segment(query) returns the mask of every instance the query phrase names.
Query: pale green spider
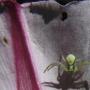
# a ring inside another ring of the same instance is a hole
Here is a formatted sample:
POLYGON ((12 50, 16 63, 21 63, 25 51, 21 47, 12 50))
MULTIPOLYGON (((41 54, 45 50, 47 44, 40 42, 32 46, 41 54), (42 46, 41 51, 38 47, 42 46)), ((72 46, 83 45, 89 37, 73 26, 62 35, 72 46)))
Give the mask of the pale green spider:
POLYGON ((57 66, 59 68, 58 71, 58 75, 57 79, 59 83, 58 84, 51 82, 46 82, 42 83, 46 86, 47 86, 59 89, 66 90, 70 88, 75 89, 86 88, 84 89, 89 90, 89 86, 87 80, 84 81, 74 82, 77 81, 82 77, 83 73, 81 73, 81 70, 84 65, 90 64, 90 62, 88 61, 84 61, 80 62, 80 63, 77 67, 76 62, 77 58, 74 56, 76 55, 70 54, 66 56, 66 57, 65 59, 62 55, 62 59, 67 63, 65 65, 62 63, 61 62, 57 63, 53 63, 48 66, 44 71, 44 72, 48 71, 54 67, 57 66), (60 67, 64 68, 63 69, 63 72, 61 76, 60 73, 60 67))
POLYGON ((66 71, 72 71, 73 72, 80 71, 84 65, 90 64, 90 62, 88 61, 84 61, 80 62, 79 66, 76 65, 76 59, 75 55, 71 54, 69 54, 68 56, 67 54, 66 60, 62 55, 62 59, 66 62, 66 65, 65 65, 62 63, 61 62, 57 63, 53 63, 48 66, 44 71, 44 72, 48 71, 55 66, 58 66, 63 68, 65 72, 66 71))

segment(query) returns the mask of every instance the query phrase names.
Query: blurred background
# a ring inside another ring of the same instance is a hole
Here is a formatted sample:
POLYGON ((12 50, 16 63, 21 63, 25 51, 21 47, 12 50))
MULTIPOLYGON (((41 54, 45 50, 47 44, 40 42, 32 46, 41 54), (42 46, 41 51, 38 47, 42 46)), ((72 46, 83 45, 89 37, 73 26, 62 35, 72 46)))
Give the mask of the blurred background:
MULTIPOLYGON (((82 0, 54 0, 63 5, 64 5, 68 3, 68 2, 75 1, 84 1, 82 0)), ((18 3, 23 3, 30 2, 43 1, 49 1, 47 0, 17 0, 18 3)))

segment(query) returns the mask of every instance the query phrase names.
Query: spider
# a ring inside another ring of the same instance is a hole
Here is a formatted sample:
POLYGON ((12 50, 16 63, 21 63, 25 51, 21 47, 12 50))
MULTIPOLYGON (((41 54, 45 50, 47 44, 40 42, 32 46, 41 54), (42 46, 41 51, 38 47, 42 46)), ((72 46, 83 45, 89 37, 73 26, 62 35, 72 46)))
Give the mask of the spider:
POLYGON ((83 61, 79 63, 81 64, 77 66, 76 63, 76 59, 75 55, 71 54, 70 54, 66 56, 68 57, 64 58, 62 55, 62 59, 66 62, 66 65, 65 65, 62 63, 61 62, 57 63, 53 63, 48 66, 45 70, 44 72, 48 71, 55 66, 58 66, 58 74, 57 79, 58 83, 48 82, 43 82, 42 84, 46 86, 58 89, 67 90, 71 88, 72 89, 76 89, 85 88, 85 90, 89 90, 88 80, 87 82, 87 80, 81 81, 77 81, 83 76, 84 72, 81 72, 82 66, 90 63, 87 61, 83 61), (60 67, 64 68, 63 69, 63 72, 61 76, 60 73, 60 67))

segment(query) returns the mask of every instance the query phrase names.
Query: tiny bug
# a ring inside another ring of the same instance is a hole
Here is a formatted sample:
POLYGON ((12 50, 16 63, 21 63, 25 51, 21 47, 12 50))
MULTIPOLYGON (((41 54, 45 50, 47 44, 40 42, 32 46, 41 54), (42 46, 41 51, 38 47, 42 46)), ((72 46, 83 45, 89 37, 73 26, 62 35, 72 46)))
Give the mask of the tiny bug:
POLYGON ((8 45, 8 41, 6 37, 4 37, 0 39, 1 44, 6 47, 8 45))

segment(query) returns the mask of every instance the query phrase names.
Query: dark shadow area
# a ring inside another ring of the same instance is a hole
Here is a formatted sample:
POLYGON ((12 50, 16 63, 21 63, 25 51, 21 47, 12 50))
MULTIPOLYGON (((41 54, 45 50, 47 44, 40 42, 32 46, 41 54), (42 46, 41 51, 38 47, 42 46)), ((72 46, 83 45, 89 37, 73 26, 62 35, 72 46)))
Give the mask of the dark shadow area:
POLYGON ((33 7, 35 8, 31 7, 30 8, 30 12, 41 15, 43 18, 45 23, 48 24, 48 23, 59 15, 59 11, 55 10, 57 11, 54 11, 50 9, 41 8, 33 7))
POLYGON ((54 0, 57 2, 62 5, 64 5, 70 2, 75 1, 85 1, 83 0, 54 0))
MULTIPOLYGON (((64 5, 70 2, 75 1, 85 1, 83 0, 54 0, 60 4, 64 5)), ((22 3, 31 2, 44 1, 49 1, 47 0, 17 0, 18 3, 22 3)))
POLYGON ((68 17, 68 16, 67 12, 62 12, 62 15, 61 20, 63 21, 67 19, 68 17))
POLYGON ((6 9, 6 8, 2 2, 0 5, 0 14, 2 14, 6 9))
POLYGON ((17 0, 17 2, 22 4, 23 3, 32 2, 43 1, 49 1, 47 0, 17 0))

